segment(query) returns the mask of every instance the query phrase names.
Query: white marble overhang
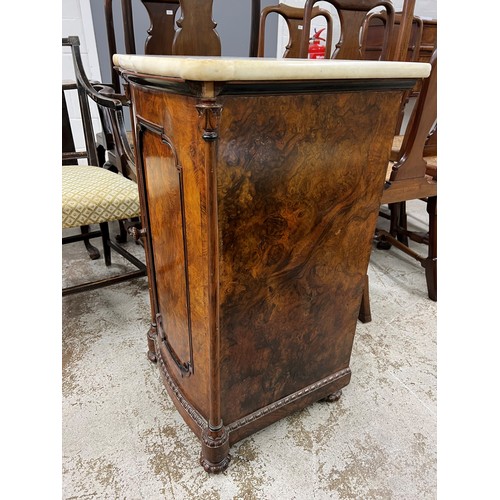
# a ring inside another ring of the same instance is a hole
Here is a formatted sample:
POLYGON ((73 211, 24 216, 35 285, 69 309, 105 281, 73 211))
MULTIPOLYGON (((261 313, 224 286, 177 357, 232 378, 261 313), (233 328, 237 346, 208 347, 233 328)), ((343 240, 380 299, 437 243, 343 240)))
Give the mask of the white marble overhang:
POLYGON ((427 63, 384 61, 326 60, 290 59, 235 57, 158 56, 130 55, 114 54, 113 63, 122 70, 128 72, 194 81, 246 81, 301 80, 350 79, 374 79, 424 78, 430 75, 431 66, 427 63))

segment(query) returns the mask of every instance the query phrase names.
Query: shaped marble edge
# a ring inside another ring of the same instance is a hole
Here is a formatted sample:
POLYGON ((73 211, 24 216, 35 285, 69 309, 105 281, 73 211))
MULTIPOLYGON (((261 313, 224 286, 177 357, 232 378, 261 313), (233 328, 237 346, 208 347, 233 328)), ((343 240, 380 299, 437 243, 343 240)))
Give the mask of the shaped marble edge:
POLYGON ((430 75, 431 66, 427 63, 421 63, 386 61, 321 60, 296 59, 215 57, 171 56, 149 56, 114 54, 113 63, 121 69, 130 72, 157 76, 177 78, 195 81, 232 81, 287 80, 344 79, 379 78, 424 78, 430 75))

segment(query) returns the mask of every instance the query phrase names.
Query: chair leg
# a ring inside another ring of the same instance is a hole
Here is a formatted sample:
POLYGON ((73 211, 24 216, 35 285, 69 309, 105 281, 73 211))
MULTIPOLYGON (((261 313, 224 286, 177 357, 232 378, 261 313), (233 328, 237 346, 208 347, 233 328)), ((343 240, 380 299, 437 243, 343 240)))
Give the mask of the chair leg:
MULTIPOLYGON (((379 235, 379 238, 376 245, 377 249, 383 250, 387 250, 391 249, 392 246, 390 242, 382 236, 379 235)), ((390 213, 389 220, 390 218, 390 226, 389 233, 393 235, 393 228, 396 222, 395 220, 396 214, 396 213, 394 209, 394 204, 389 204, 388 206, 390 213)))
POLYGON ((128 236, 127 229, 125 223, 125 221, 121 220, 119 220, 119 233, 115 238, 118 243, 126 243, 128 238, 126 237, 128 236))
POLYGON ((401 242, 406 246, 410 245, 409 244, 409 240, 407 235, 405 232, 407 229, 407 218, 406 203, 405 201, 397 203, 395 209, 397 212, 397 220, 396 235, 397 239, 401 242))
POLYGON ((369 278, 366 274, 364 281, 364 288, 359 311, 358 318, 362 323, 367 323, 371 321, 371 311, 369 295, 369 278))
POLYGON ((427 211, 429 215, 429 227, 428 256, 424 263, 428 291, 428 295, 431 300, 437 301, 437 197, 429 197, 427 203, 427 211))
POLYGON ((109 227, 107 222, 99 224, 101 231, 104 256, 105 263, 106 267, 111 265, 111 248, 109 242, 109 227))
POLYGON ((101 145, 98 145, 96 149, 97 152, 98 164, 101 167, 105 164, 106 160, 105 148, 101 145))
MULTIPOLYGON (((90 239, 88 238, 84 238, 83 240, 88 253, 91 260, 96 260, 100 258, 100 253, 98 249, 90 243, 90 239)), ((91 228, 87 225, 85 225, 80 227, 81 233, 83 235, 88 234, 91 228)))

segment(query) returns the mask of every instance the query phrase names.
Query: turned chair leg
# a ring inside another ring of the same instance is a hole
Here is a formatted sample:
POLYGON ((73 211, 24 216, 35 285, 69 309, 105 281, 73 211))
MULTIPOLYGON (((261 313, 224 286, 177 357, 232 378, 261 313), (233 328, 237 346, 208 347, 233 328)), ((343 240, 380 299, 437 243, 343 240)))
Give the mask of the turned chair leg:
POLYGON ((106 153, 105 149, 102 145, 98 145, 96 148, 98 163, 98 164, 101 168, 105 163, 106 161, 106 153))
POLYGON ((437 197, 429 197, 427 203, 427 210, 429 217, 428 256, 424 263, 429 298, 434 301, 437 301, 437 197))
POLYGON ((127 227, 126 229, 125 221, 121 220, 118 221, 119 225, 119 233, 115 238, 118 243, 126 243, 128 238, 127 227))
MULTIPOLYGON (((96 260, 100 258, 100 253, 98 249, 90 243, 90 239, 88 238, 84 238, 83 240, 88 253, 91 260, 96 260)), ((90 227, 87 225, 85 225, 80 227, 81 233, 83 235, 88 234, 90 231, 90 227)))
POLYGON ((371 315, 371 311, 369 295, 369 278, 366 274, 364 281, 364 287, 360 307, 358 318, 362 323, 367 323, 372 320, 371 315))
POLYGON ((105 263, 106 267, 111 265, 111 248, 109 244, 109 227, 107 222, 99 224, 101 230, 103 249, 105 263))
POLYGON ((400 242, 407 246, 409 245, 409 240, 407 235, 405 232, 407 229, 407 218, 406 203, 405 201, 397 203, 395 209, 397 212, 397 222, 396 233, 395 235, 400 242))

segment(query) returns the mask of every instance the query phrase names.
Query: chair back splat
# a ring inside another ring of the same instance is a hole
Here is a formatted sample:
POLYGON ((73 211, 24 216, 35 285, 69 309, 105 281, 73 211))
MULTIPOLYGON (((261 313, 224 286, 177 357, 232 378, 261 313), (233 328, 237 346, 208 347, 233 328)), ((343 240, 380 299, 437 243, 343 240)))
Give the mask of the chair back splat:
MULTIPOLYGON (((134 27, 133 10, 130 0, 121 0, 122 23, 124 35, 125 53, 130 54, 137 54, 137 48, 146 55, 212 55, 217 56, 221 54, 221 44, 219 36, 215 30, 216 24, 212 18, 212 10, 213 0, 140 0, 148 15, 150 26, 143 35, 137 33, 134 27), (181 18, 176 20, 179 13, 181 18)), ((117 49, 117 43, 113 5, 113 0, 104 0, 104 14, 108 47, 109 64, 112 69, 112 81, 115 91, 120 92, 120 81, 118 73, 113 69, 112 57, 115 53, 123 51, 117 49)))
MULTIPOLYGON (((116 33, 121 30, 115 30, 115 18, 113 6, 118 2, 111 0, 104 0, 104 12, 112 86, 115 92, 122 92, 120 76, 114 67, 112 60, 113 54, 120 53, 134 54, 143 50, 144 55, 208 55, 219 56, 221 52, 220 38, 215 29, 216 25, 212 18, 212 0, 141 0, 137 8, 144 8, 147 13, 150 24, 148 30, 141 34, 136 31, 131 0, 121 0, 122 22, 125 48, 118 48, 116 33), (179 14, 180 18, 176 21, 179 14)), ((120 170, 120 157, 124 155, 124 149, 132 156, 133 142, 133 132, 126 134, 127 140, 121 144, 114 144, 116 135, 108 118, 102 118, 103 132, 98 134, 97 143, 100 165, 106 164, 120 170)), ((130 169, 126 175, 134 175, 130 169)))

